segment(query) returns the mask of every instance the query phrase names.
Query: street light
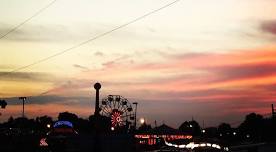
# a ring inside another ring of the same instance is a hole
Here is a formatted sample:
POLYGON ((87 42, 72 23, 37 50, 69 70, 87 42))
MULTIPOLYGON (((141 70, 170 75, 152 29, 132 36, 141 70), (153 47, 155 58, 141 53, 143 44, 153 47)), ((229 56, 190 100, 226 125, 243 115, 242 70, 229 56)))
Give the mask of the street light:
POLYGON ((145 123, 145 119, 144 118, 140 118, 140 123, 143 124, 145 123))
POLYGON ((25 116, 25 112, 24 108, 26 97, 19 97, 19 100, 22 100, 23 106, 22 115, 23 119, 25 116))
POLYGON ((137 119, 137 105, 138 103, 137 102, 133 102, 133 103, 135 106, 135 115, 134 120, 135 118, 134 123, 134 127, 136 131, 136 127, 137 121, 136 123, 137 119))

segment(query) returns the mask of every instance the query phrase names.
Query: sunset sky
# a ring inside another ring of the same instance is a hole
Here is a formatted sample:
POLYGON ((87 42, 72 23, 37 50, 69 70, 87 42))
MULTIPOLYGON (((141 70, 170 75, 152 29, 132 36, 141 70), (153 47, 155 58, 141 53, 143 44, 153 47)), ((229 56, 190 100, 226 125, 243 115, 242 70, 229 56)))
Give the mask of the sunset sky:
MULTIPOLYGON (((98 82, 102 83, 101 98, 111 94, 119 94, 133 102, 138 102, 138 117, 145 117, 148 123, 153 123, 156 119, 158 124, 165 123, 177 128, 182 122, 193 118, 201 124, 204 120, 206 126, 217 125, 222 122, 234 123, 243 120, 245 115, 252 112, 264 114, 271 112, 270 104, 276 103, 276 0, 182 0, 160 11, 130 25, 61 55, 28 68, 11 73, 15 69, 30 64, 80 43, 119 26, 174 1, 170 0, 123 0, 119 1, 111 0, 58 0, 48 8, 2 39, 0 39, 0 99, 5 99, 8 103, 7 109, 1 109, 0 121, 4 121, 11 116, 17 117, 21 115, 22 109, 21 103, 18 99, 19 96, 29 96, 26 108, 26 115, 31 118, 36 116, 49 115, 55 117, 61 112, 67 111, 75 113, 84 118, 94 113, 94 94, 93 83, 98 82)), ((39 10, 53 1, 49 0, 0 0, 0 36, 33 15, 39 10)))

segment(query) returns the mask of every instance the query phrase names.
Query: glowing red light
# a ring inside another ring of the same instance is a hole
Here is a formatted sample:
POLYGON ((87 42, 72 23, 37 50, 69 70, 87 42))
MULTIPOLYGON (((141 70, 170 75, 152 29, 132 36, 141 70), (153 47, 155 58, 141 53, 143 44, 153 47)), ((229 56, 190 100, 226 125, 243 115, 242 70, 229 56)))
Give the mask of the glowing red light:
POLYGON ((122 122, 121 115, 122 114, 118 111, 114 111, 111 116, 111 123, 113 127, 120 126, 122 122))

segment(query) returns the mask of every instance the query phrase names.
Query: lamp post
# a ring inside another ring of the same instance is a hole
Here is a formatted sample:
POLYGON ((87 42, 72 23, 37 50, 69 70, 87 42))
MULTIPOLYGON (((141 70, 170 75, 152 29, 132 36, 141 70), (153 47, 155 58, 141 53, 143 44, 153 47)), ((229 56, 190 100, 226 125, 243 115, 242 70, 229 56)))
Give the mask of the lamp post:
POLYGON ((134 123, 134 127, 136 131, 137 119, 137 107, 138 103, 137 102, 133 102, 133 103, 135 106, 135 110, 134 123))
POLYGON ((26 99, 26 97, 19 97, 19 100, 22 100, 23 105, 22 116, 24 119, 25 115, 25 111, 24 107, 26 99))
POLYGON ((271 104, 272 112, 272 118, 276 118, 275 117, 276 114, 275 113, 274 104, 271 104))
POLYGON ((140 122, 142 125, 146 123, 145 118, 142 118, 141 117, 140 122))

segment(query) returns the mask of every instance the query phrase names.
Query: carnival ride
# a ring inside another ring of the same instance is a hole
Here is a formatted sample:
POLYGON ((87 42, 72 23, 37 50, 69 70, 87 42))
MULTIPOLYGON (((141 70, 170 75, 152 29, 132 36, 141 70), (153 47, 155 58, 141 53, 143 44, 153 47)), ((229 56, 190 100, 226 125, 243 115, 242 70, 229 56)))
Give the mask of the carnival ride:
POLYGON ((100 114, 103 116, 109 117, 111 120, 111 130, 113 130, 117 128, 120 128, 125 127, 129 129, 134 124, 135 120, 135 114, 131 104, 127 99, 119 95, 110 95, 103 99, 102 100, 100 107, 100 114))

